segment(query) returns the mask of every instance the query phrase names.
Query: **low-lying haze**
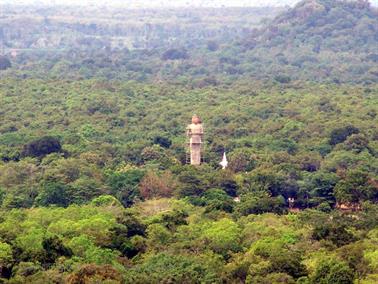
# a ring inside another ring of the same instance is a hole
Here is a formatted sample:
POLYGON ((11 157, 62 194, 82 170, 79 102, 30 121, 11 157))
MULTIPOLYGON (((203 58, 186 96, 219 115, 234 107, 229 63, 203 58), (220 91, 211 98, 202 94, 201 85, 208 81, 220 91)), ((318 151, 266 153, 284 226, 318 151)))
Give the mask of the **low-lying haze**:
POLYGON ((0 4, 33 4, 56 5, 104 5, 111 6, 109 5, 126 6, 135 8, 154 7, 183 7, 187 6, 208 7, 219 7, 226 6, 231 7, 236 6, 240 7, 245 6, 249 7, 276 6, 293 5, 300 0, 156 0, 145 0, 141 1, 131 0, 112 0, 108 1, 102 0, 0 0, 0 4))

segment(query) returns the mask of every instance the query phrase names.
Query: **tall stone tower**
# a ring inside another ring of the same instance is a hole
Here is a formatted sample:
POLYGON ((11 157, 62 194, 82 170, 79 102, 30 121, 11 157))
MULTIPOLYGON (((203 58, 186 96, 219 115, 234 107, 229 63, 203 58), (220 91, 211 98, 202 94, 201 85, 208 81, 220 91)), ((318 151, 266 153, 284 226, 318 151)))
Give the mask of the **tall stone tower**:
POLYGON ((188 142, 190 154, 190 164, 195 165, 200 165, 201 163, 202 146, 203 142, 203 128, 201 120, 197 115, 193 115, 192 119, 192 123, 187 126, 186 131, 187 136, 189 139, 189 144, 188 142))

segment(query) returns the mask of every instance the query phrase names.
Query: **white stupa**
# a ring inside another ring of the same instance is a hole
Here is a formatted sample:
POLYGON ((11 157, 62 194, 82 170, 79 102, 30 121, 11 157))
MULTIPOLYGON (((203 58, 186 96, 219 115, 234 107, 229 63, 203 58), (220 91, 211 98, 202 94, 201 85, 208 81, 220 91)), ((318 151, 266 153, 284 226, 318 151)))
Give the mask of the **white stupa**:
POLYGON ((224 151, 222 160, 219 164, 222 166, 222 169, 226 169, 228 165, 227 157, 226 156, 226 152, 225 153, 224 151))

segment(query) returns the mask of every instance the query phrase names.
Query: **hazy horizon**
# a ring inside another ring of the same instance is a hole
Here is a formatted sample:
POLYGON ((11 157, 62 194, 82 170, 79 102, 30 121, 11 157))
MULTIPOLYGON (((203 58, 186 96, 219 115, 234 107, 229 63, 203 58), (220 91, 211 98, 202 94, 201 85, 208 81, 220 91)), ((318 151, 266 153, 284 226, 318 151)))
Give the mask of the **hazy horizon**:
POLYGON ((121 6, 126 6, 135 8, 140 7, 142 8, 147 7, 190 7, 188 6, 202 7, 253 7, 293 5, 301 1, 299 0, 158 0, 160 1, 148 0, 139 1, 133 0, 59 0, 0 0, 0 4, 28 5, 32 4, 49 5, 77 5, 81 6, 92 5, 121 6))
MULTIPOLYGON (((174 7, 267 7, 272 6, 276 7, 285 6, 293 6, 302 0, 157 0, 144 0, 140 1, 136 0, 0 0, 0 4, 25 5, 43 5, 54 6, 58 5, 71 6, 86 6, 90 5, 111 6, 120 6, 134 8, 151 8, 174 7)), ((378 6, 378 0, 368 0, 374 6, 378 6)))

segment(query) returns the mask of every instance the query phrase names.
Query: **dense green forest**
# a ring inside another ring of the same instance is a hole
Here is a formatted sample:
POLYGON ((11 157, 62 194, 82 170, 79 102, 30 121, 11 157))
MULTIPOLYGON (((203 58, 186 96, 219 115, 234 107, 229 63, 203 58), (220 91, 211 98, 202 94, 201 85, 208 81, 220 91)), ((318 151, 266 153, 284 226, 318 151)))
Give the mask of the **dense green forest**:
POLYGON ((378 281, 378 12, 365 1, 304 0, 292 8, 231 8, 118 10, 91 7, 84 11, 70 7, 4 6, 6 13, 0 19, 0 40, 6 51, 0 62, 0 283, 151 283, 372 284, 378 281), (194 112, 202 118, 205 131, 204 163, 197 167, 188 165, 185 130, 194 112), (219 163, 225 151, 229 162, 227 169, 222 170, 219 163))

